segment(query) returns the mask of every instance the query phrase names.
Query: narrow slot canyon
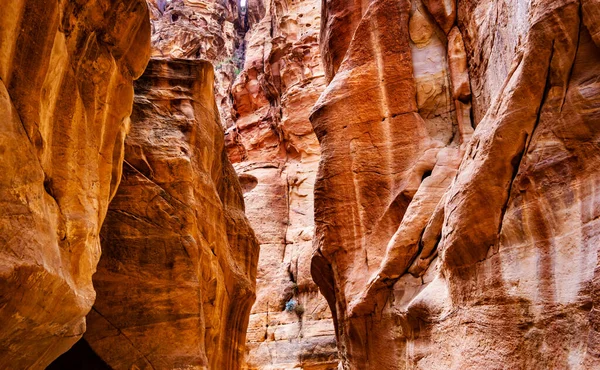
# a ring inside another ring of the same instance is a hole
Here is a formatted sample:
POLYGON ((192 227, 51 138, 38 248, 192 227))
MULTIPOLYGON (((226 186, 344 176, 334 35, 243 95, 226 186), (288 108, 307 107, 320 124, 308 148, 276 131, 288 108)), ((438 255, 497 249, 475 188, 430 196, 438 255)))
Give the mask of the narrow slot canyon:
POLYGON ((599 369, 600 357, 600 0, 15 0, 3 5, 0 20, 0 215, 0 370, 184 370, 599 369))

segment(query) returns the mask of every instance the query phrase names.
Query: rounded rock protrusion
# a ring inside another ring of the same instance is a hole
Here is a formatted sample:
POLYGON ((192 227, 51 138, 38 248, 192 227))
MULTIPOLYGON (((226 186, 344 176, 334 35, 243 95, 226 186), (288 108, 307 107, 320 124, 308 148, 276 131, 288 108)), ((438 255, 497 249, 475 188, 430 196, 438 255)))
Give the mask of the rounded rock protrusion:
POLYGON ((417 9, 410 18, 409 23, 409 34, 411 39, 415 44, 420 45, 427 44, 430 40, 434 32, 434 28, 425 15, 421 13, 420 9, 417 9))

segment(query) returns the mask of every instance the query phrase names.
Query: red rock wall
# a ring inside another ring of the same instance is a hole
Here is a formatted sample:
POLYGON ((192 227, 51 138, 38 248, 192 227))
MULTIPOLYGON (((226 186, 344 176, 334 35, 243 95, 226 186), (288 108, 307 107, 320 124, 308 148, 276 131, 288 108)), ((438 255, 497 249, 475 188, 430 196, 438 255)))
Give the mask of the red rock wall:
POLYGON ((598 3, 593 1, 463 1, 375 0, 368 7, 328 0, 324 7, 321 34, 334 35, 354 26, 352 40, 330 37, 323 47, 324 59, 331 81, 310 116, 321 145, 322 156, 315 188, 315 251, 312 262, 312 275, 334 311, 342 367, 346 369, 549 368, 597 368, 599 364, 596 308, 599 198, 596 189, 600 174, 596 168, 600 124, 598 73, 598 3), (342 18, 361 20, 340 24, 342 18))
POLYGON ((85 316, 92 306, 95 296, 92 279, 100 254, 99 232, 110 200, 115 192, 121 176, 124 137, 128 127, 133 97, 132 81, 142 73, 149 57, 150 25, 145 2, 136 0, 56 1, 15 0, 4 2, 0 14, 0 118, 3 124, 0 134, 0 296, 0 369, 42 369, 79 339, 85 330, 85 316))
POLYGON ((258 257, 258 244, 244 214, 244 203, 237 177, 226 156, 222 129, 213 93, 214 78, 212 65, 205 61, 170 59, 153 59, 135 87, 136 92, 131 131, 126 140, 123 180, 110 207, 101 235, 103 254, 93 281, 99 296, 88 318, 88 329, 84 338, 94 351, 112 368, 184 368, 237 369, 243 357, 249 313, 255 297, 256 265, 258 257))
POLYGON ((325 81, 318 48, 320 7, 320 1, 303 1, 249 2, 246 15, 249 28, 245 36, 245 63, 231 90, 235 124, 228 129, 226 137, 229 156, 240 176, 244 190, 248 217, 261 243, 261 250, 257 280, 257 300, 252 309, 248 334, 248 352, 245 369, 336 369, 337 365, 334 329, 331 314, 325 301, 310 278, 310 261, 313 230, 313 188, 320 154, 318 142, 308 118, 310 110, 323 90, 325 81))

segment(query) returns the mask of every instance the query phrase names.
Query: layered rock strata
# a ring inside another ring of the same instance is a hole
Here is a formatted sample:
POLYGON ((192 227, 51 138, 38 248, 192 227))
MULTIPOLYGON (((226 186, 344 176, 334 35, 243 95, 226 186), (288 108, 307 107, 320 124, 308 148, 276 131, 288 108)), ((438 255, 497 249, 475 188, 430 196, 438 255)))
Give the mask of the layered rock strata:
POLYGON ((139 0, 55 1, 16 0, 3 3, 0 15, 0 115, 3 125, 0 135, 0 316, 0 369, 42 369, 79 339, 85 330, 85 316, 93 305, 95 295, 91 280, 100 255, 99 232, 110 200, 116 191, 121 175, 125 135, 128 127, 133 97, 132 81, 142 73, 149 58, 150 26, 146 4, 139 0))
POLYGON ((212 65, 205 61, 152 59, 142 78, 137 81, 131 131, 126 140, 123 179, 109 210, 101 235, 103 254, 93 281, 99 296, 88 318, 88 328, 84 338, 93 350, 112 368, 152 368, 237 369, 243 358, 249 313, 255 297, 256 265, 258 257, 258 244, 244 214, 244 203, 239 183, 224 149, 223 131, 214 98, 214 78, 212 65))
POLYGON ((341 362, 343 369, 554 368, 597 368, 600 360, 597 307, 599 215, 597 148, 600 138, 599 32, 598 1, 489 1, 376 0, 366 5, 333 0, 324 2, 322 27, 324 59, 330 82, 310 116, 321 145, 322 156, 315 188, 315 247, 311 273, 334 312, 341 362))
POLYGON ((308 118, 310 110, 323 90, 325 83, 318 45, 320 2, 312 0, 299 1, 249 2, 247 10, 248 31, 245 37, 245 66, 231 89, 235 124, 227 130, 226 138, 229 156, 240 176, 247 207, 247 214, 261 244, 257 284, 257 300, 252 309, 248 334, 248 352, 245 369, 336 369, 337 365, 334 329, 331 314, 325 301, 310 278, 310 262, 313 231, 313 188, 320 154, 319 145, 308 118))
POLYGON ((247 11, 242 9, 238 0, 147 0, 151 15, 152 31, 152 56, 158 58, 203 59, 212 62, 215 68, 215 94, 221 117, 222 124, 226 127, 232 126, 232 101, 230 97, 230 91, 233 83, 243 63, 244 41, 244 35, 252 18, 248 22, 245 14, 255 14, 254 7, 249 7, 247 11))

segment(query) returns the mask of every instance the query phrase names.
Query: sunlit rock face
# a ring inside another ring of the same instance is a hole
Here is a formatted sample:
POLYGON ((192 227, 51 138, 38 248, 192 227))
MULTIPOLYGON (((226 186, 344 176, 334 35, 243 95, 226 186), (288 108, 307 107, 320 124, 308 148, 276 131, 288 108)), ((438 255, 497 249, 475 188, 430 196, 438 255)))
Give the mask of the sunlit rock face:
POLYGON ((343 369, 596 368, 600 365, 598 241, 600 234, 600 178, 598 146, 600 139, 600 69, 600 4, 596 1, 504 1, 380 0, 357 4, 333 0, 324 2, 321 34, 323 58, 330 83, 313 109, 311 120, 321 145, 321 159, 315 187, 315 231, 312 276, 334 312, 341 365, 343 369))
POLYGON ((245 13, 249 28, 245 36, 245 60, 243 68, 232 87, 234 125, 228 128, 226 135, 228 154, 240 176, 249 220, 257 234, 261 247, 257 279, 257 300, 252 310, 248 332, 246 369, 336 369, 337 364, 334 328, 331 314, 324 299, 310 277, 310 259, 312 251, 313 223, 313 190, 320 153, 318 142, 308 118, 311 109, 326 85, 319 52, 320 0, 301 1, 249 2, 245 13))
POLYGON ((244 204, 240 185, 224 150, 223 132, 214 98, 212 65, 205 61, 168 59, 153 59, 135 86, 136 91, 131 130, 126 140, 123 179, 109 210, 102 232, 102 255, 94 281, 98 297, 88 318, 88 329, 84 338, 93 350, 112 368, 199 369, 238 369, 243 356, 249 312, 255 297, 256 264, 258 256, 258 244, 244 214, 244 204))
POLYGON ((243 13, 238 0, 147 0, 150 9, 152 28, 152 41, 153 57, 157 57, 192 59, 203 59, 212 62, 215 68, 215 95, 221 116, 223 126, 228 127, 232 125, 232 101, 229 94, 233 82, 243 63, 244 39, 244 34, 252 17, 245 17, 246 13, 250 15, 255 11, 251 7, 243 13))
POLYGON ((128 128, 133 98, 132 81, 143 72, 150 54, 150 25, 146 2, 137 0, 51 1, 16 0, 3 2, 0 14, 0 119, 3 125, 0 133, 0 369, 42 369, 79 339, 86 328, 84 317, 93 305, 95 295, 91 280, 100 255, 99 231, 110 200, 114 195, 121 176, 124 137, 128 128))

